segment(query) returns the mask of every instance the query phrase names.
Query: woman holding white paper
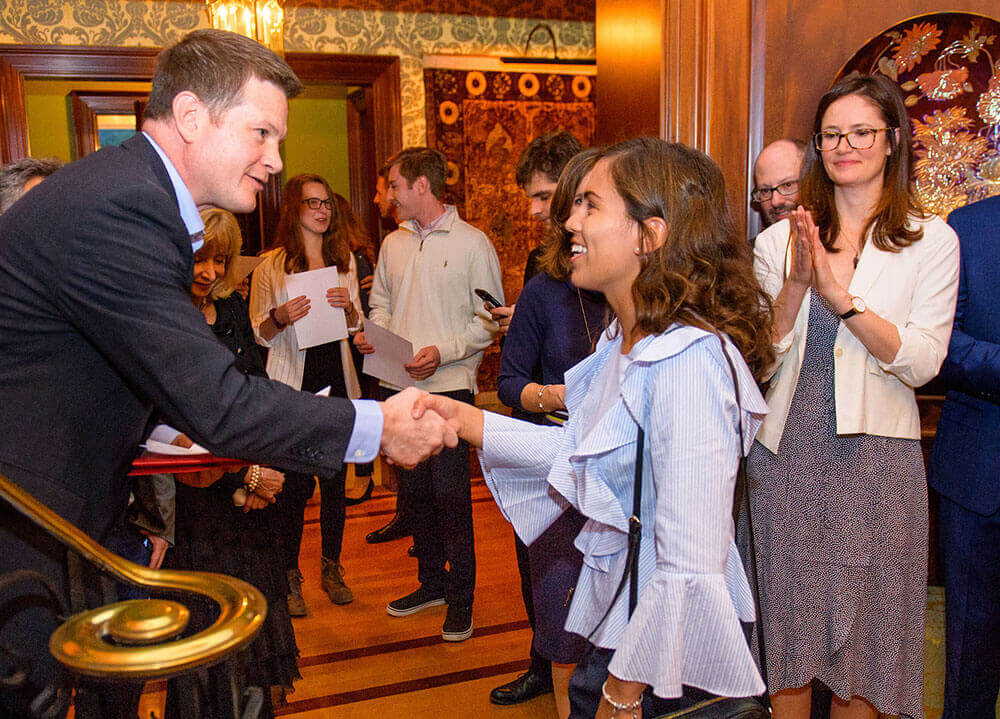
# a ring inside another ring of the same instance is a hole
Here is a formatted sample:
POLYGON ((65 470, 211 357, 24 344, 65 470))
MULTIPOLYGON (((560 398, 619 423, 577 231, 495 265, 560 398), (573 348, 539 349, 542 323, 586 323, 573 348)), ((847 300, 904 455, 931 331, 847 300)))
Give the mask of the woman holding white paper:
MULTIPOLYGON (((292 274, 332 267, 338 270, 339 284, 328 288, 325 297, 332 307, 343 309, 348 330, 353 335, 362 322, 355 260, 350 250, 344 219, 333 201, 333 194, 327 182, 316 174, 301 174, 289 180, 284 189, 274 248, 263 255, 263 261, 253 274, 250 303, 252 323, 258 342, 269 349, 267 372, 270 377, 300 390, 315 392, 329 386, 332 396, 360 398, 360 388, 346 339, 300 349, 293 325, 310 313, 310 301, 305 295, 289 298, 285 280, 292 274)), ((320 519, 322 535, 321 584, 335 605, 352 602, 354 596, 344 582, 340 556, 345 518, 345 489, 346 465, 334 477, 320 477, 321 497, 320 519)), ((285 485, 286 500, 296 508, 289 511, 282 531, 289 588, 289 608, 293 616, 305 616, 307 609, 301 593, 302 575, 298 568, 304 508, 315 488, 313 477, 288 473, 285 485)))

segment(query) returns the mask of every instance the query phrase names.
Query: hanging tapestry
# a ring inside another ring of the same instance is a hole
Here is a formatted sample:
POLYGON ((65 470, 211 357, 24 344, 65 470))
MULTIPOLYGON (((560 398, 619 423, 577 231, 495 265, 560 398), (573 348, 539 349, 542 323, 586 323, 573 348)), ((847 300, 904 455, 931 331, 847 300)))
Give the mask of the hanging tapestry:
POLYGON ((1000 193, 1000 21, 984 16, 959 12, 946 12, 925 15, 902 22, 869 41, 841 70, 837 80, 853 72, 868 74, 880 72, 896 81, 902 90, 914 130, 915 184, 918 195, 929 210, 944 217, 956 208, 1000 193))
MULTIPOLYGON (((519 155, 532 139, 549 131, 564 129, 572 133, 587 147, 593 142, 595 117, 593 76, 522 72, 504 72, 428 69, 424 70, 428 145, 443 152, 447 159, 445 202, 456 205, 460 216, 486 233, 493 243, 500 260, 506 302, 515 302, 520 291, 527 254, 541 241, 543 226, 528 216, 528 200, 513 178, 519 155)), ((479 373, 479 389, 494 389, 500 355, 494 346, 487 353, 479 373)))

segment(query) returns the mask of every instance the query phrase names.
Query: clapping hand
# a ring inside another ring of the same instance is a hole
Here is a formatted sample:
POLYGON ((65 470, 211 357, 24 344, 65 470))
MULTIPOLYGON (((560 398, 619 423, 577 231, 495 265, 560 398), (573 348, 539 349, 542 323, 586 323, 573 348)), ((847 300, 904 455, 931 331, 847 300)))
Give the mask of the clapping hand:
POLYGON ((813 286, 825 298, 829 300, 845 292, 837 280, 830 265, 828 254, 822 243, 819 230, 809 211, 800 206, 790 214, 792 229, 792 260, 789 281, 813 286))
POLYGON ((807 286, 813 284, 813 236, 818 240, 819 232, 812 218, 811 213, 800 205, 790 213, 789 218, 791 229, 791 249, 792 257, 789 281, 807 286))
POLYGON ((383 414, 383 430, 381 450, 391 463, 410 468, 447 447, 455 447, 458 442, 456 427, 434 411, 414 410, 418 401, 427 397, 426 393, 411 387, 402 391, 380 404, 383 414))
POLYGON ((273 469, 265 467, 261 467, 260 481, 254 492, 249 494, 243 507, 245 513, 251 510, 263 508, 276 501, 276 497, 282 490, 285 479, 284 474, 273 469))

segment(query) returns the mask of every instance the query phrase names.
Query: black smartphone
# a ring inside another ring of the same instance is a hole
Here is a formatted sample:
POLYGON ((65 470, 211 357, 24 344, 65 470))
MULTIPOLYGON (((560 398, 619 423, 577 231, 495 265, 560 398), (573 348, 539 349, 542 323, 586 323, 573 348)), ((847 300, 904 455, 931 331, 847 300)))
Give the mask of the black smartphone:
POLYGON ((491 310, 503 306, 503 303, 498 300, 487 291, 477 287, 473 292, 488 305, 487 309, 491 310))

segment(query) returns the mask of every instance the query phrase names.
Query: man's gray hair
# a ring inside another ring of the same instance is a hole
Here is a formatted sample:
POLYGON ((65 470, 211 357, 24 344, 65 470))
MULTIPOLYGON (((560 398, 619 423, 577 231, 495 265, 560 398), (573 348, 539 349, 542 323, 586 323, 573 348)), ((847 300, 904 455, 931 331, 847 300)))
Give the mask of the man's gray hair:
POLYGON ((5 213, 24 193, 25 185, 34 178, 45 178, 52 174, 62 166, 61 161, 56 158, 37 158, 27 157, 0 167, 0 214, 5 213))

